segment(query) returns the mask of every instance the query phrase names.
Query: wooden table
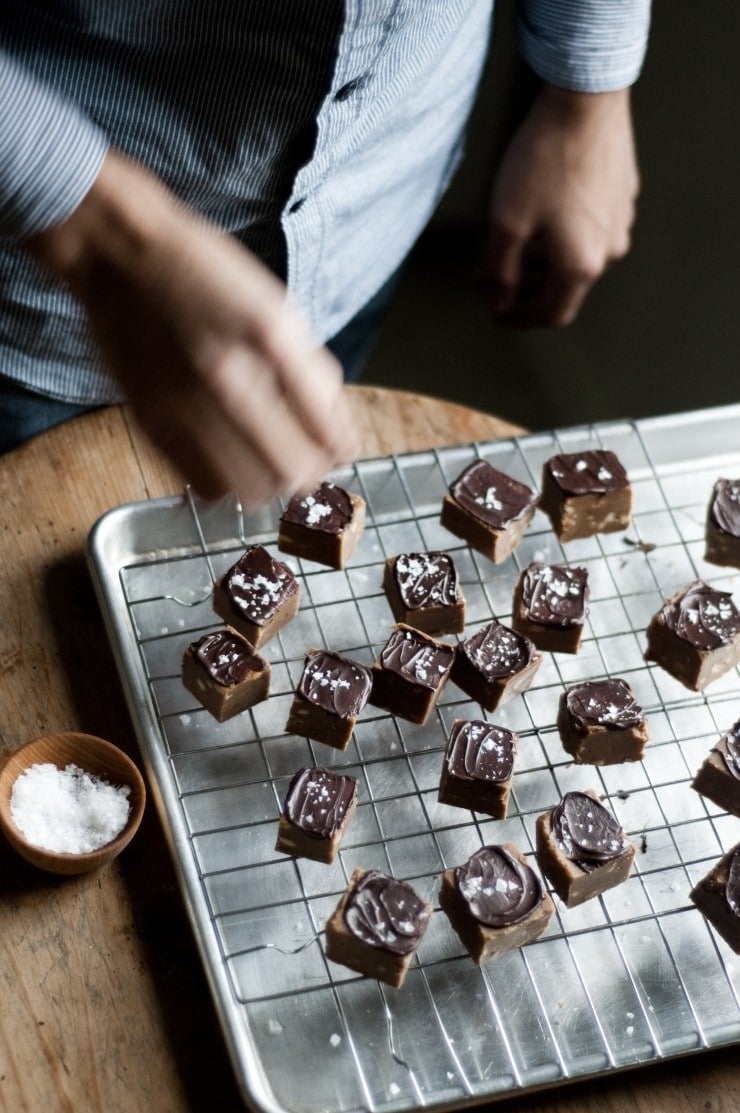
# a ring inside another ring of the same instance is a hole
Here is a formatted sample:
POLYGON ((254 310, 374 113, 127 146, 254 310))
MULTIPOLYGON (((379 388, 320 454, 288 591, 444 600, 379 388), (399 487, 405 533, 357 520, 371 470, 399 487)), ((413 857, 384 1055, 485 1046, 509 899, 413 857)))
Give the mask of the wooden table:
MULTIPOLYGON (((122 856, 96 875, 60 881, 26 866, 4 842, 0 846, 0 1110, 10 1113, 175 1113, 179 1111, 226 1113, 243 1109, 181 901, 158 818, 150 803, 140 833, 122 856)), ((91 524, 113 505, 182 491, 182 481, 141 436, 125 407, 113 407, 60 426, 0 460, 3 545, 0 590, 0 750, 12 750, 31 737, 67 728, 105 736, 136 756, 133 734, 85 565, 84 547, 91 524)), ((600 1106, 614 1113, 717 1113, 740 1109, 738 1048, 728 1048, 589 1083, 578 1083, 545 1093, 535 1101, 539 1113, 575 1113, 600 1106)), ((505 436, 520 431, 500 419, 426 397, 356 386, 350 389, 369 455, 505 436)), ((495 1104, 496 1113, 525 1113, 535 1102, 529 1097, 495 1104)))

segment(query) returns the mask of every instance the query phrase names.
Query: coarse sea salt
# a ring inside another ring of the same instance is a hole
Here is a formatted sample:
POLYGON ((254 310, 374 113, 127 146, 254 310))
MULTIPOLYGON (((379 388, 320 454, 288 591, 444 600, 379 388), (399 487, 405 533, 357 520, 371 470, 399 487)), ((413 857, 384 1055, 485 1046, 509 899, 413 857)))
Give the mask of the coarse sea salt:
POLYGON ((131 790, 128 786, 115 786, 71 763, 62 770, 51 763, 40 763, 31 766, 15 780, 11 793, 10 806, 12 820, 30 843, 48 851, 66 853, 89 853, 106 845, 118 836, 125 827, 130 811, 129 795, 131 790))

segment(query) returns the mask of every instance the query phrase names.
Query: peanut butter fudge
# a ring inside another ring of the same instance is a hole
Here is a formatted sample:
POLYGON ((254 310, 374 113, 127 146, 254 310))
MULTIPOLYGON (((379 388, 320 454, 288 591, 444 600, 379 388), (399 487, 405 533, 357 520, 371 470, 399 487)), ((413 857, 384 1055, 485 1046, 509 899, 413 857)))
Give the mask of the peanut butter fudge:
POLYGON ((409 965, 421 942, 432 914, 432 906, 420 897, 411 886, 379 871, 356 869, 334 913, 326 924, 325 939, 325 953, 329 960, 343 965, 365 976, 376 979, 397 989, 403 984, 409 965))
POLYGON ((718 807, 740 818, 740 719, 730 730, 717 742, 703 762, 692 783, 692 787, 698 792, 714 802, 718 807))
POLYGON ((341 842, 355 812, 358 801, 358 790, 356 778, 324 768, 302 768, 293 777, 285 797, 275 849, 280 852, 329 864, 334 861, 341 842))
POLYGON ((567 792, 555 808, 539 816, 536 823, 536 854, 540 868, 567 907, 576 906, 625 881, 630 874, 635 854, 635 847, 628 841, 623 830, 611 812, 600 802, 596 792, 567 792))
POLYGON ((371 689, 371 670, 337 653, 319 649, 309 649, 306 654, 303 672, 290 709, 286 728, 287 732, 318 741, 341 750, 347 748, 358 717, 368 700, 371 689))
POLYGON ((714 486, 707 510, 705 530, 705 560, 718 565, 740 568, 740 480, 732 480, 719 478, 714 486))
POLYGON ((370 703, 416 724, 425 723, 434 707, 453 666, 455 648, 405 624, 394 625, 391 635, 372 668, 372 687, 370 703))
POLYGON ((650 735, 643 711, 628 684, 621 677, 577 683, 567 688, 560 697, 557 725, 563 746, 576 762, 602 765, 641 760, 650 735))
POLYGON ((632 488, 625 469, 615 454, 608 450, 592 450, 555 455, 544 463, 540 507, 547 515, 558 538, 562 542, 625 529, 630 525, 632 514, 632 488))
POLYGON ((693 889, 690 894, 690 899, 735 953, 740 954, 740 842, 723 856, 714 867, 693 889))
POLYGON ((443 762, 438 798, 443 803, 479 812, 498 818, 506 818, 514 761, 518 743, 518 736, 508 729, 482 721, 457 719, 453 722, 443 762))
POLYGON ((204 635, 186 648, 182 660, 182 680, 185 687, 218 721, 224 721, 267 698, 270 684, 270 666, 236 630, 228 628, 204 635))
POLYGON ((529 688, 542 661, 531 639, 500 623, 494 619, 481 629, 460 642, 456 649, 451 679, 459 688, 488 711, 493 711, 500 705, 529 688))
POLYGON ((226 623, 234 627, 256 648, 260 648, 294 617, 298 610, 300 595, 300 586, 296 577, 288 565, 273 559, 267 550, 259 545, 252 545, 215 585, 213 603, 214 609, 226 623))
POLYGON ((526 485, 498 470, 482 458, 468 465, 450 486, 443 500, 440 522, 446 528, 495 563, 502 563, 517 546, 534 515, 538 500, 538 495, 526 485))
POLYGON ((740 663, 740 616, 730 593, 712 588, 701 580, 697 580, 673 594, 651 620, 647 629, 647 646, 644 656, 645 660, 655 662, 690 690, 700 691, 740 663))
POLYGON ((424 632, 433 634, 462 632, 465 624, 465 600, 460 586, 456 567, 451 556, 443 551, 400 554, 385 561, 383 586, 395 619, 424 632))
POLYGON ((515 630, 531 639, 539 650, 576 654, 580 648, 589 597, 588 573, 585 568, 545 564, 541 562, 532 562, 520 575, 514 591, 512 624, 515 630))
POLYGON ((476 965, 484 964, 513 949, 539 938, 545 931, 555 911, 554 904, 535 873, 514 843, 486 846, 476 852, 463 865, 444 871, 439 895, 440 905, 476 965))
POLYGON ((282 552, 320 563, 335 569, 342 569, 354 550, 365 524, 365 501, 358 495, 347 491, 327 480, 309 495, 295 495, 289 502, 279 521, 278 547, 282 552))

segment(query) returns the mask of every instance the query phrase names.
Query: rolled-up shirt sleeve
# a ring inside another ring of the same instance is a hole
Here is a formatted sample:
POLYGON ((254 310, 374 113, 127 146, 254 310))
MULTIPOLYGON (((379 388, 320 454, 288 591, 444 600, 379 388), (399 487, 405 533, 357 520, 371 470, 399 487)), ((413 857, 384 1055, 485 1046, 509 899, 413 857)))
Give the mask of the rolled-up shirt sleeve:
POLYGON ((517 11, 517 35, 520 49, 528 65, 544 80, 564 88, 593 93, 617 90, 633 84, 639 75, 646 52, 650 19, 650 0, 520 0, 517 11))
POLYGON ((95 181, 108 148, 108 142, 103 132, 66 100, 47 87, 5 53, 0 51, 0 227, 0 239, 6 243, 15 242, 60 223, 75 210, 95 181))

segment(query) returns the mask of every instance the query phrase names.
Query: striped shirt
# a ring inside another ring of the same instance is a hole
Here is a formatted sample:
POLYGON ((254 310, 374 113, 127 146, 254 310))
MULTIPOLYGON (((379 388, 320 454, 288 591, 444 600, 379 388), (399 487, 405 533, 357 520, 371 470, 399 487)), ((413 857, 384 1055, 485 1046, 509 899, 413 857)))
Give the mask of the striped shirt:
MULTIPOLYGON (((186 203, 235 236, 281 275, 322 341, 337 333, 398 267, 433 212, 460 158, 465 126, 487 51, 493 0, 23 0, 1 0, 0 21, 0 372, 50 396, 74 402, 106 402, 121 398, 119 389, 102 367, 82 311, 67 290, 44 273, 18 245, 23 238, 65 220, 91 188, 110 144, 148 165, 186 203)), ((646 48, 650 0, 519 0, 518 36, 525 59, 542 78, 565 87, 595 92, 625 87, 637 78, 646 48)))

